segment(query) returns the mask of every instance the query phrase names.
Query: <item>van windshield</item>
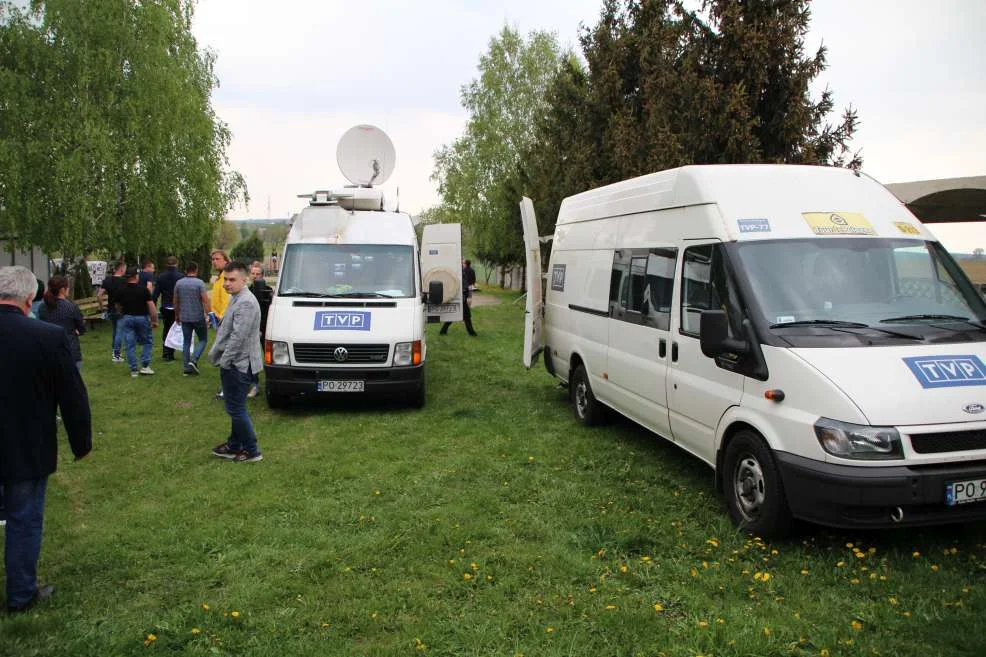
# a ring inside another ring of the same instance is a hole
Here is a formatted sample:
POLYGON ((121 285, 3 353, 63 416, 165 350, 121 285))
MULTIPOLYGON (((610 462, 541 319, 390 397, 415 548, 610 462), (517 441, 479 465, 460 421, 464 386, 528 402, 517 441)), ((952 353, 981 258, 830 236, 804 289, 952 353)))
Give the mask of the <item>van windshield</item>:
POLYGON ((757 241, 735 243, 735 253, 748 277, 752 292, 767 324, 774 330, 788 326, 853 324, 886 328, 906 324, 927 324, 951 321, 979 323, 986 319, 986 305, 948 253, 938 243, 909 240, 861 238, 824 238, 818 239, 757 241))
POLYGON ((412 247, 407 245, 383 245, 289 244, 284 255, 278 289, 278 295, 330 297, 411 297, 416 296, 412 247))

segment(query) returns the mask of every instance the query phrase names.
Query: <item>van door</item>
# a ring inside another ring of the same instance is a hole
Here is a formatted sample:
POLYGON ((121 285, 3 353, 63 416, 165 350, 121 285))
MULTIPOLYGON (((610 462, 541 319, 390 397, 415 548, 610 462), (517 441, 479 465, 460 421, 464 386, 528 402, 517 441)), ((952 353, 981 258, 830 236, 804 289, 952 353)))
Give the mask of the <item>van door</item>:
POLYGON ((607 374, 612 387, 608 392, 613 405, 626 415, 666 438, 671 439, 667 394, 667 381, 673 284, 678 248, 668 246, 643 249, 623 249, 615 251, 611 278, 609 331, 607 355, 607 374))
POLYGON ((527 289, 525 311, 524 331, 523 364, 529 370, 543 349, 542 338, 542 328, 544 311, 540 246, 535 211, 531 199, 523 196, 520 205, 526 256, 526 285, 527 289))
POLYGON ((702 310, 721 309, 726 311, 730 326, 730 337, 737 337, 741 327, 741 307, 734 283, 728 271, 720 242, 697 243, 689 241, 684 244, 677 294, 677 303, 680 310, 672 320, 673 341, 671 347, 669 403, 671 430, 677 443, 711 465, 715 464, 715 433, 720 419, 728 408, 740 403, 745 376, 718 366, 715 359, 707 357, 701 352, 699 337, 699 322, 702 310))

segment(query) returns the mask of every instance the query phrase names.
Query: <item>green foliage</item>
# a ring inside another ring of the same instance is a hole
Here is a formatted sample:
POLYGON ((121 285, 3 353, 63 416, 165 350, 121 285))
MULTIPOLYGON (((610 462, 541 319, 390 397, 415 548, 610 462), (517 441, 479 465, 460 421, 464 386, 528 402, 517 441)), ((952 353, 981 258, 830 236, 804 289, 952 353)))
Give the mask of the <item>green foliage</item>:
POLYGON ((231 257, 245 262, 248 264, 255 260, 263 260, 264 256, 264 243, 256 229, 250 236, 236 244, 232 249, 230 253, 231 257))
POLYGON ((986 526, 982 523, 924 529, 843 532, 805 526, 796 538, 767 544, 732 529, 707 465, 626 420, 587 430, 575 422, 564 390, 539 367, 526 372, 518 362, 524 311, 511 294, 497 293, 502 304, 472 309, 479 338, 468 337, 459 325, 440 338, 437 325, 427 326, 427 406, 420 412, 392 402, 346 398, 271 412, 260 398, 247 401, 266 460, 255 464, 234 464, 211 457, 208 450, 227 436, 230 420, 214 398, 219 375, 202 361, 200 377, 183 377, 179 363, 151 363, 157 375, 131 380, 125 366, 110 363, 110 332, 105 325, 81 337, 93 413, 94 452, 75 463, 61 436, 59 472, 49 480, 40 578, 58 587, 53 599, 25 616, 0 616, 0 656, 118 656, 159 654, 317 657, 328 655, 408 656, 687 657, 949 656, 986 654, 986 526))
POLYGON ((522 261, 523 247, 517 204, 518 197, 514 176, 523 153, 529 149, 533 138, 532 127, 536 118, 548 108, 547 88, 554 76, 560 56, 556 38, 550 33, 532 32, 526 40, 515 29, 506 26, 490 42, 489 49, 481 58, 478 66, 480 76, 461 89, 462 103, 471 115, 463 136, 436 152, 433 179, 437 180, 442 200, 441 215, 454 217, 468 229, 469 249, 478 258, 494 265, 508 265, 522 261))
POLYGON ((0 233, 13 236, 20 245, 36 245, 49 252, 86 253, 102 249, 132 253, 188 250, 207 243, 213 228, 237 198, 247 194, 242 176, 226 169, 229 130, 212 112, 210 94, 215 82, 212 53, 199 51, 190 29, 193 1, 141 2, 110 0, 34 0, 26 12, 10 1, 0 1, 0 108, 5 118, 0 127, 0 233))
POLYGON ((240 233, 235 223, 226 220, 222 220, 215 225, 212 236, 212 244, 219 249, 228 250, 238 242, 240 233))

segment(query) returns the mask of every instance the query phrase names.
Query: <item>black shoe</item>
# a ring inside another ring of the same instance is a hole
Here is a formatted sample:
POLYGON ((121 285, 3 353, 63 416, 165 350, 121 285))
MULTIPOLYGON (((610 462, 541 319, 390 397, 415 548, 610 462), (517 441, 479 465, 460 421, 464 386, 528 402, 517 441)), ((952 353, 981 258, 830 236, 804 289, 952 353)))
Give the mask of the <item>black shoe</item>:
POLYGON ((233 459, 233 461, 238 463, 253 462, 258 462, 264 459, 261 452, 257 451, 256 453, 252 454, 244 450, 240 450, 233 459))
POLYGON ((212 454, 217 457, 231 460, 235 459, 240 452, 236 450, 232 450, 229 446, 228 441, 218 445, 211 450, 212 454))
POLYGON ((471 336, 474 337, 478 336, 478 333, 474 331, 467 333, 471 336))
POLYGON ((19 606, 8 606, 7 610, 9 614, 16 614, 26 612, 39 603, 46 601, 51 597, 55 590, 55 586, 47 585, 49 586, 39 587, 30 601, 23 605, 19 606))

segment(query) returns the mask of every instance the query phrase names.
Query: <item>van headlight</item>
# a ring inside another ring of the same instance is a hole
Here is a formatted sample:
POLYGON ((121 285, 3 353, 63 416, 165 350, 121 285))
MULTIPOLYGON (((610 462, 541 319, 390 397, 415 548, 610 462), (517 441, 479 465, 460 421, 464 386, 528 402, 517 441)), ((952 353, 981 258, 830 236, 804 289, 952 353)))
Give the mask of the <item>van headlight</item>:
POLYGON ((866 460, 887 460, 904 458, 899 432, 894 427, 878 427, 845 423, 826 418, 820 418, 814 425, 815 434, 821 446, 827 453, 844 458, 866 460))
POLYGON ((394 366, 404 366, 419 365, 421 362, 421 341, 415 341, 413 342, 396 343, 395 347, 394 360, 394 366))
POLYGON ((282 365, 290 365, 288 345, 286 342, 278 341, 268 341, 265 341, 265 361, 267 364, 282 365))

